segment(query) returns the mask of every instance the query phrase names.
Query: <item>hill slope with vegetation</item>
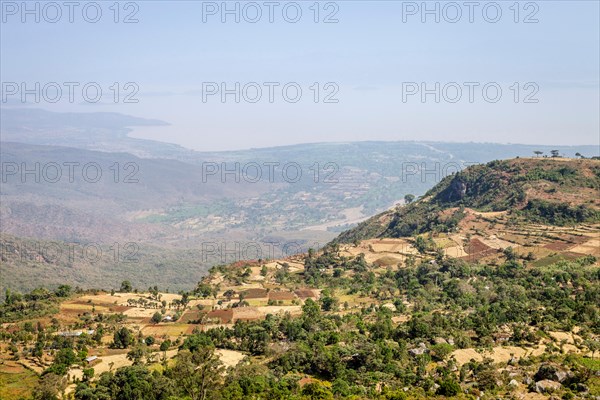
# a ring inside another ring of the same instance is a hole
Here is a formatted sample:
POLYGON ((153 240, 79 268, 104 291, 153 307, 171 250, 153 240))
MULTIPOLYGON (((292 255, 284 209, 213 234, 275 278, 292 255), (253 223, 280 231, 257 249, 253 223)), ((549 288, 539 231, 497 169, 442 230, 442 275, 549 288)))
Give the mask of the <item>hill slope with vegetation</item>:
POLYGON ((473 166, 443 179, 440 183, 430 190, 417 202, 382 213, 341 234, 334 242, 349 243, 353 241, 381 237, 404 237, 427 232, 447 232, 457 228, 464 215, 464 208, 470 208, 480 212, 507 211, 511 218, 560 226, 600 221, 600 199, 597 194, 600 187, 600 160, 582 160, 541 158, 539 159, 518 159, 499 161, 473 166), (452 213, 448 213, 448 209, 455 209, 452 213))

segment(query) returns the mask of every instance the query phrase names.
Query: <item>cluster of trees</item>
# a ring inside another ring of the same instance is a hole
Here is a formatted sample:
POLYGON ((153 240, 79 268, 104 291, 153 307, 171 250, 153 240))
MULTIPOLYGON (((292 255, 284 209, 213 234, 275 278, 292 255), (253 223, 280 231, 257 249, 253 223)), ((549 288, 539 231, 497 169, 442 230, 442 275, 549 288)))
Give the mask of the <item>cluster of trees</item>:
MULTIPOLYGON (((558 150, 552 150, 550 151, 551 157, 556 158, 560 157, 560 151, 558 150)), ((543 156, 542 155, 545 153, 542 151, 537 150, 533 152, 537 157, 543 156)), ((582 156, 579 152, 574 155, 577 157, 584 158, 586 157, 582 156)))
POLYGON ((385 237, 408 237, 425 233, 445 232, 445 233, 454 231, 464 216, 464 208, 460 208, 454 212, 449 216, 444 216, 440 214, 442 208, 438 203, 409 203, 406 207, 399 209, 394 215, 392 220, 381 235, 385 237))
POLYGON ((161 302, 152 301, 145 298, 129 298, 127 301, 128 305, 133 307, 148 308, 163 308, 167 306, 167 302, 164 300, 161 302))
MULTIPOLYGON (((340 255, 338 246, 331 245, 318 254, 312 250, 305 256, 305 275, 289 274, 289 268, 281 268, 279 279, 293 285, 311 285, 322 289, 320 301, 305 300, 301 316, 271 315, 260 321, 237 321, 232 328, 222 327, 196 332, 181 342, 175 362, 164 361, 159 369, 148 365, 160 361, 153 337, 144 338, 123 327, 114 330, 112 348, 127 349, 132 366, 105 373, 93 379, 93 371, 84 373, 84 378, 77 386, 74 398, 84 400, 134 399, 146 400, 233 399, 304 399, 363 398, 383 400, 442 396, 451 397, 467 391, 475 397, 484 391, 493 395, 508 390, 510 380, 491 360, 473 361, 459 366, 452 355, 453 350, 472 347, 484 349, 503 343, 521 346, 536 344, 551 331, 570 331, 576 325, 585 341, 577 345, 594 352, 598 351, 600 280, 600 269, 593 255, 538 268, 527 268, 526 261, 509 248, 504 251, 504 260, 497 265, 484 265, 440 256, 433 262, 410 257, 402 268, 375 271, 363 255, 348 257, 340 255), (232 349, 247 354, 253 361, 244 361, 225 375, 214 348, 232 349), (352 308, 338 299, 342 296, 377 300, 352 308), (407 322, 393 323, 393 316, 410 312, 407 322), (342 307, 348 311, 336 313, 342 307)), ((101 341, 103 329, 99 315, 95 334, 71 338, 50 335, 42 328, 26 322, 22 328, 29 336, 7 336, 13 346, 20 341, 30 342, 28 351, 39 356, 46 351, 52 352, 55 361, 45 373, 36 392, 36 399, 54 399, 64 388, 64 376, 73 364, 83 363, 88 347, 101 341)), ((568 396, 583 391, 594 377, 592 364, 561 355, 561 347, 549 345, 545 359, 562 365, 572 376, 561 392, 568 396)), ((56 292, 35 291, 20 298, 10 293, 7 307, 25 301, 43 301, 71 291, 60 287, 56 292)), ((196 294, 210 296, 217 289, 208 283, 198 285, 196 294)), ((527 358, 520 361, 523 368, 540 363, 542 359, 527 358)), ((431 252, 427 237, 421 237, 423 252, 431 252)), ((165 352, 172 343, 163 341, 159 350, 165 352)), ((181 299, 187 304, 189 294, 181 299)))
MULTIPOLYGON (((435 263, 411 261, 411 267, 374 274, 362 256, 352 259, 341 257, 332 247, 322 254, 309 253, 306 258, 308 279, 319 283, 324 290, 320 301, 305 300, 300 318, 287 315, 269 316, 261 321, 236 322, 232 328, 219 327, 195 333, 184 340, 175 362, 151 373, 138 356, 135 366, 104 374, 95 382, 82 382, 77 389, 75 399, 269 399, 273 398, 306 399, 360 398, 381 399, 429 398, 435 395, 453 397, 466 390, 476 396, 482 391, 493 394, 508 390, 510 378, 502 374, 492 360, 474 361, 458 366, 451 353, 456 349, 471 347, 486 348, 498 344, 496 335, 509 329, 512 334, 501 343, 521 346, 538 343, 551 330, 570 330, 577 325, 586 341, 580 345, 593 351, 598 350, 599 316, 597 300, 600 296, 600 271, 593 256, 570 262, 563 261, 543 268, 529 269, 509 250, 505 251, 506 261, 498 266, 473 264, 461 260, 444 258, 435 263), (374 304, 364 306, 355 312, 339 314, 331 311, 339 306, 336 293, 360 293, 373 297, 390 297, 399 310, 406 312, 404 302, 411 303, 411 318, 405 323, 393 324, 394 310, 374 304), (226 375, 213 351, 216 347, 241 351, 264 362, 243 362, 226 375)), ((562 389, 566 397, 585 389, 593 374, 583 361, 563 356, 560 349, 549 346, 546 358, 563 365, 569 371, 570 383, 562 389)), ((523 368, 542 360, 522 359, 523 368)))
POLYGON ((528 201, 526 207, 522 210, 522 214, 526 215, 529 220, 554 225, 562 226, 590 222, 596 222, 600 221, 600 211, 582 205, 576 206, 572 206, 567 203, 559 203, 546 201, 539 199, 533 199, 528 201))
POLYGON ((21 320, 27 318, 39 318, 59 311, 57 306, 60 299, 68 297, 72 293, 72 288, 68 285, 60 285, 55 291, 51 291, 44 288, 37 288, 24 295, 18 292, 14 292, 9 289, 6 290, 4 303, 0 305, 0 322, 11 322, 21 320))
MULTIPOLYGON (((326 284, 329 279, 330 271, 332 271, 336 278, 340 277, 344 271, 364 272, 368 270, 368 265, 363 254, 356 257, 345 257, 339 255, 339 245, 334 244, 331 246, 325 247, 320 255, 317 256, 313 249, 310 248, 304 260, 304 283, 316 287, 321 287, 326 284)), ((288 280, 292 279, 288 275, 288 280)))
POLYGON ((577 169, 567 166, 561 166, 556 168, 548 168, 544 169, 540 167, 529 170, 523 177, 524 180, 533 181, 543 179, 551 182, 560 183, 566 183, 570 179, 577 179, 581 178, 580 174, 578 173, 577 169))
MULTIPOLYGON (((556 158, 561 157, 560 152, 559 150, 552 150, 551 149, 550 154, 552 158, 556 158)), ((536 157, 541 157, 543 154, 545 158, 546 156, 543 151, 537 150, 532 153, 534 153, 536 157)), ((586 156, 576 151, 575 156, 576 157, 582 159, 586 159, 586 156)), ((592 156, 594 157, 590 157, 590 159, 599 159, 599 157, 597 156, 592 156)))

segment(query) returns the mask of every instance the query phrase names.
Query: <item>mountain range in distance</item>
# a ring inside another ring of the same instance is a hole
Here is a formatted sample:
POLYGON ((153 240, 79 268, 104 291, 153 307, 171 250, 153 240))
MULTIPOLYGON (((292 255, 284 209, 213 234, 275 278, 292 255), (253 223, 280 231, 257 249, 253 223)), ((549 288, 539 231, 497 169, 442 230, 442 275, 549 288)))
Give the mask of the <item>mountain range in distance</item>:
MULTIPOLYGON (((178 290, 187 288, 186 283, 151 271, 169 268, 179 271, 191 270, 195 280, 199 279, 211 265, 249 258, 273 258, 324 246, 341 232, 353 227, 371 216, 403 203, 406 195, 420 196, 445 177, 469 166, 498 159, 533 156, 536 151, 549 156, 552 150, 570 157, 580 154, 589 157, 599 154, 594 146, 547 146, 477 143, 383 142, 320 143, 224 152, 196 152, 174 145, 127 137, 130 126, 157 126, 164 122, 108 113, 56 113, 42 110, 3 108, 0 156, 2 160, 2 179, 0 193, 3 243, 9 247, 19 243, 25 248, 33 242, 37 248, 58 242, 61 247, 94 245, 103 248, 133 246, 142 255, 134 268, 125 267, 97 276, 88 272, 95 268, 110 270, 115 261, 105 257, 91 264, 87 258, 69 261, 81 263, 82 273, 76 276, 65 272, 69 263, 58 262, 55 274, 86 288, 100 279, 103 287, 115 287, 125 276, 142 284, 152 281, 178 290), (163 258, 158 263, 148 256, 163 251, 163 258)), ((10 272, 17 266, 5 264, 3 285, 20 290, 31 289, 45 282, 51 274, 26 274, 26 263, 20 262, 19 267, 28 278, 17 280, 10 272)))

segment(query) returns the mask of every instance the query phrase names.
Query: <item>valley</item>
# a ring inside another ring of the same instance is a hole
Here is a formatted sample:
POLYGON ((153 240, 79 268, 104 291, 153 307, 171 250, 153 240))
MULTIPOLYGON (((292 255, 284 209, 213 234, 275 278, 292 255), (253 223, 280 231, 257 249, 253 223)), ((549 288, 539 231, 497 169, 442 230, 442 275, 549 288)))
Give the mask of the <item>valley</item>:
POLYGON ((148 290, 125 280, 117 290, 59 287, 55 293, 41 288, 25 295, 8 293, 2 309, 0 379, 6 383, 0 394, 9 399, 26 392, 24 385, 34 378, 29 371, 43 374, 40 381, 78 399, 109 392, 116 397, 135 388, 137 377, 147 376, 148 391, 167 390, 185 397, 185 379, 208 379, 207 393, 216 398, 351 398, 355 399, 462 398, 593 398, 600 395, 598 315, 600 240, 600 160, 513 159, 474 166, 448 177, 411 204, 400 205, 363 222, 320 249, 276 259, 248 259, 215 266, 189 291, 170 292, 150 283, 148 290), (128 374, 127 387, 116 387, 120 374, 128 374), (173 389, 159 389, 162 381, 174 384, 173 389), (71 345, 77 352, 65 359, 71 345))
MULTIPOLYGON (((11 247, 26 248, 31 241, 37 243, 33 248, 92 248, 105 254, 113 247, 136 249, 140 256, 135 264, 111 263, 107 257, 79 259, 83 273, 72 274, 68 262, 39 254, 31 256, 27 262, 5 254, 1 268, 5 278, 0 283, 0 299, 6 288, 28 291, 40 285, 55 285, 60 282, 83 288, 117 288, 121 280, 128 279, 143 287, 154 283, 175 290, 187 290, 213 265, 238 261, 244 258, 239 250, 228 256, 206 254, 205 249, 216 243, 225 248, 259 247, 264 257, 273 257, 272 247, 279 249, 277 257, 304 252, 310 247, 320 249, 337 236, 373 215, 403 202, 406 195, 420 196, 446 176, 474 164, 516 156, 529 157, 536 150, 550 155, 552 147, 477 143, 392 142, 320 143, 227 152, 195 152, 164 143, 127 138, 128 126, 161 123, 119 114, 69 114, 30 109, 3 108, 2 143, 0 150, 2 160, 2 183, 0 187, 0 217, 2 221, 0 253, 11 254, 11 247), (167 268, 178 272, 189 269, 193 280, 171 279, 172 273, 156 273, 167 268), (55 130, 64 132, 57 141, 55 130), (62 173, 59 180, 56 174, 57 166, 62 173), (92 267, 103 272, 91 274, 92 267), (37 269, 51 273, 40 275, 37 269)), ((596 155, 594 146, 559 147, 558 153, 596 155)))

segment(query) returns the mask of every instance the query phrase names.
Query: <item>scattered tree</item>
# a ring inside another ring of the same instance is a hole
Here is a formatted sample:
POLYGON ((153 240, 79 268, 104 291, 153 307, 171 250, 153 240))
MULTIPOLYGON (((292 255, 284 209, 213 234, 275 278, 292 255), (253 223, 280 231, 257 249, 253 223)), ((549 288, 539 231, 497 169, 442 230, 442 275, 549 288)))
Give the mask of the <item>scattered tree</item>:
POLYGON ((121 283, 120 290, 120 292, 124 293, 128 293, 132 291, 132 286, 130 282, 131 281, 125 280, 121 283))

